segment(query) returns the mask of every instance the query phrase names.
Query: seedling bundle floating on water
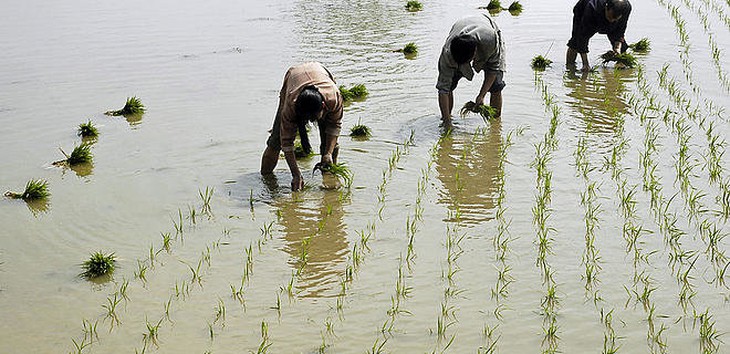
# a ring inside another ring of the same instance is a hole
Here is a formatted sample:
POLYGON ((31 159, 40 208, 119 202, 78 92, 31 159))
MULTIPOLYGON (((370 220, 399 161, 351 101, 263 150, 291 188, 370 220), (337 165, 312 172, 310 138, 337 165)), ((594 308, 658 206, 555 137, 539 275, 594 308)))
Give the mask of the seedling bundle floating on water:
POLYGON ((488 105, 482 104, 478 105, 474 102, 470 101, 465 103, 460 111, 460 115, 463 119, 468 113, 478 113, 484 120, 486 122, 496 117, 497 113, 496 109, 488 105))
POLYGON ((98 135, 98 131, 91 121, 90 119, 87 123, 82 123, 79 125, 77 135, 82 137, 83 138, 96 138, 98 135))
POLYGON ((520 13, 523 9, 522 5, 519 1, 515 1, 511 3, 507 10, 512 13, 520 13))
POLYGON ((365 98, 369 93, 364 84, 358 84, 349 89, 348 89, 343 85, 339 85, 339 90, 342 96, 344 101, 347 102, 357 99, 361 100, 365 98))
POLYGON ((351 137, 362 138, 368 138, 371 136, 371 132, 370 128, 365 125, 361 124, 361 120, 358 120, 358 124, 352 127, 351 130, 350 135, 351 137))
POLYGON ((80 164, 85 163, 90 163, 93 157, 91 151, 90 147, 91 145, 87 143, 83 143, 80 145, 76 146, 70 155, 65 152, 64 150, 59 148, 61 152, 67 159, 54 162, 53 165, 62 165, 66 164, 71 166, 80 164))
POLYGON ((144 113, 146 109, 139 99, 135 96, 127 98, 126 102, 124 107, 120 110, 113 111, 109 111, 105 113, 106 115, 117 116, 140 115, 144 113))
POLYGON ((491 12, 501 11, 502 9, 501 3, 500 0, 490 0, 489 4, 485 8, 491 12))
POLYGON ((352 184, 353 178, 353 174, 349 168, 344 163, 340 164, 333 163, 325 165, 321 163, 318 163, 314 166, 313 173, 318 170, 322 172, 322 173, 327 172, 332 174, 338 178, 342 182, 345 187, 350 188, 352 184))
POLYGON ((415 0, 410 0, 406 3, 405 7, 407 11, 412 12, 416 12, 422 10, 423 6, 419 1, 415 0))
POLYGON ((548 59, 541 55, 537 55, 539 56, 534 57, 531 62, 531 67, 536 70, 544 70, 552 64, 552 60, 548 59))
POLYGON ((649 39, 645 37, 636 42, 636 43, 629 45, 629 48, 633 51, 637 53, 647 53, 650 49, 650 43, 649 39))
POLYGON ((604 64, 611 62, 615 62, 618 67, 628 68, 632 68, 637 65, 638 61, 632 54, 627 52, 625 53, 617 54, 612 51, 608 51, 601 56, 604 64))
POLYGON ((6 197, 16 199, 22 199, 25 201, 29 201, 42 200, 47 198, 50 196, 50 192, 48 190, 48 182, 42 179, 36 180, 31 180, 27 182, 25 189, 23 193, 17 193, 8 191, 3 195, 6 197))
POLYGON ((110 275, 114 272, 116 260, 113 252, 107 255, 101 252, 96 252, 91 255, 89 260, 83 262, 81 266, 82 266, 83 271, 80 275, 88 279, 97 278, 101 276, 110 275))
POLYGON ((404 48, 396 50, 396 52, 400 52, 406 55, 406 56, 410 56, 414 55, 418 53, 418 46, 413 42, 408 42, 404 47, 404 48))

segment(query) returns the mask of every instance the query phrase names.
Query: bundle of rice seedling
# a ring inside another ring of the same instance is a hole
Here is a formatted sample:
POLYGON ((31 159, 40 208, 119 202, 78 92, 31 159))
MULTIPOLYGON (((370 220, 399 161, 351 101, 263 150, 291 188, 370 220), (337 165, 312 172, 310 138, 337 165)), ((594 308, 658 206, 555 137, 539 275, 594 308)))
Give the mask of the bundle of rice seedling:
POLYGON ((354 96, 351 91, 344 86, 345 85, 340 85, 339 88, 339 90, 344 101, 346 102, 351 101, 354 97, 354 96))
POLYGON ((349 90, 351 94, 352 94, 354 99, 364 99, 369 93, 364 84, 357 84, 350 88, 349 90))
POLYGON ((114 252, 107 255, 101 252, 96 252, 91 255, 89 260, 83 262, 81 266, 82 266, 83 271, 80 275, 89 279, 111 274, 114 271, 116 262, 114 252))
POLYGON ((487 10, 492 11, 500 11, 502 8, 500 0, 490 0, 489 4, 486 7, 487 10))
POLYGON ((544 70, 549 66, 552 64, 552 60, 546 58, 541 55, 537 55, 539 56, 534 57, 531 62, 531 67, 536 70, 544 70))
POLYGON ((86 143, 82 143, 81 145, 76 146, 70 155, 66 153, 63 149, 59 149, 66 158, 67 159, 54 162, 53 165, 62 165, 66 164, 71 166, 83 163, 90 163, 93 158, 91 151, 91 144, 86 143))
POLYGON ((635 43, 628 46, 632 49, 632 51, 639 53, 647 53, 650 49, 650 42, 648 38, 643 38, 641 39, 635 43))
POLYGON ((492 119, 496 117, 497 113, 495 108, 491 107, 492 106, 482 104, 478 105, 474 102, 470 101, 466 102, 460 111, 460 115, 463 119, 468 113, 477 113, 487 122, 492 119))
POLYGON ((513 1, 508 8, 508 11, 513 12, 521 12, 523 9, 522 4, 518 1, 513 1))
POLYGON ((50 192, 48 190, 48 182, 42 179, 36 180, 31 180, 27 182, 25 189, 23 193, 18 193, 7 191, 4 195, 9 198, 18 199, 22 199, 26 201, 30 201, 39 200, 45 199, 50 196, 50 192))
POLYGON ((423 6, 419 1, 415 0, 410 0, 406 3, 405 7, 407 11, 412 12, 416 12, 422 10, 423 6))
POLYGON ((601 56, 604 64, 611 62, 616 62, 617 67, 632 68, 637 65, 638 61, 632 54, 627 52, 625 53, 617 54, 612 51, 608 51, 601 56))
POLYGON ((83 138, 96 138, 98 135, 98 131, 97 129, 90 120, 86 123, 81 123, 78 128, 77 135, 82 137, 83 138))
POLYGON ((146 108, 136 96, 128 97, 124 107, 120 110, 113 111, 109 111, 105 113, 106 115, 117 116, 137 115, 141 115, 145 112, 146 108))
POLYGON ((358 120, 358 124, 352 127, 351 130, 350 135, 351 137, 362 138, 367 138, 371 136, 371 132, 370 128, 365 125, 361 124, 361 120, 358 120))
POLYGON ((313 171, 319 170, 323 173, 327 172, 332 174, 335 176, 348 188, 352 185, 353 178, 353 174, 349 168, 344 163, 338 164, 334 163, 330 164, 323 164, 320 162, 315 165, 313 171))

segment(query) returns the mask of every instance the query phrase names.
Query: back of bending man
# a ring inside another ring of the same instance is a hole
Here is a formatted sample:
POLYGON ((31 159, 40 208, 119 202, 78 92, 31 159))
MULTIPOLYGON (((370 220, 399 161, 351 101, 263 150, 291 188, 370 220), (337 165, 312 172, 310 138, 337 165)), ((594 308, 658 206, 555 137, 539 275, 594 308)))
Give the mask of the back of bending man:
POLYGON ((501 116, 502 102, 502 90, 505 86, 503 75, 506 70, 505 51, 500 30, 495 22, 487 15, 478 15, 460 19, 453 25, 444 45, 439 60, 438 66, 439 74, 436 87, 438 91, 438 99, 442 122, 446 126, 451 126, 451 112, 453 108, 453 92, 462 76, 471 82, 475 72, 485 71, 484 80, 474 102, 483 105, 486 94, 490 92, 490 105, 496 109, 497 116, 501 116))
POLYGON ((292 175, 292 190, 299 190, 303 188, 304 182, 301 172, 298 167, 294 153, 294 142, 298 131, 305 152, 311 152, 311 147, 307 134, 306 126, 310 122, 316 122, 319 126, 321 163, 325 165, 336 163, 338 151, 337 141, 341 128, 341 123, 343 112, 343 99, 332 75, 322 64, 315 62, 309 62, 291 67, 286 73, 279 97, 279 103, 273 126, 261 162, 261 173, 264 175, 272 173, 278 162, 279 152, 283 151, 287 163, 292 175))
POLYGON ((629 16, 631 12, 631 3, 627 0, 579 0, 573 9, 572 37, 567 44, 566 63, 569 67, 575 65, 577 54, 580 53, 582 62, 582 71, 591 71, 588 55, 588 44, 591 37, 597 33, 606 34, 615 53, 625 52, 628 47, 624 38, 629 16))

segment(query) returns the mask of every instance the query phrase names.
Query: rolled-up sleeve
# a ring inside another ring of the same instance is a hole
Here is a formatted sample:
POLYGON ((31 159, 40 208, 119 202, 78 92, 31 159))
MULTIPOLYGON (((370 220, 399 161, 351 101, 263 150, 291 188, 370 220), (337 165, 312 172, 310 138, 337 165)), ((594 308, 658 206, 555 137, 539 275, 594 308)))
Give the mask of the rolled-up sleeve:
POLYGON ((456 75, 458 68, 449 64, 448 60, 445 53, 443 51, 439 59, 438 66, 439 75, 438 76, 436 87, 439 93, 448 93, 452 91, 453 84, 453 80, 456 75))

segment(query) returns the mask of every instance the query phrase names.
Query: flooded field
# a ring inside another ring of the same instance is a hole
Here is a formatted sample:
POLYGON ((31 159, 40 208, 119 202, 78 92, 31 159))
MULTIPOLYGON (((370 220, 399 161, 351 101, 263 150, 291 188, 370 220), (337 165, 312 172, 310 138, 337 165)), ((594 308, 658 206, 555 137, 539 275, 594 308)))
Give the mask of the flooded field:
MULTIPOLYGON (((727 255, 730 227, 730 160, 725 152, 730 131, 730 2, 723 0, 635 0, 626 41, 649 37, 652 48, 635 69, 619 70, 598 65, 609 44, 602 34, 592 38, 590 58, 597 67, 590 75, 564 71, 574 1, 522 1, 522 14, 493 13, 506 41, 508 63, 502 120, 486 123, 476 115, 456 119, 453 132, 440 129, 435 86, 439 51, 454 20, 481 12, 487 1, 423 1, 423 10, 408 13, 402 0, 361 1, 173 2, 71 0, 64 2, 17 2, 0 11, 0 132, 0 189, 20 192, 30 179, 45 179, 52 195, 43 204, 3 198, 0 207, 0 353, 730 353, 730 260, 727 255), (327 65, 341 85, 366 84, 370 96, 345 107, 340 157, 355 174, 351 188, 344 188, 334 177, 308 173, 320 159, 300 160, 307 188, 292 194, 288 167, 281 159, 273 179, 262 179, 257 170, 276 108, 281 81, 288 66, 313 59, 327 65), (79 124, 91 120, 100 132, 91 142, 92 162, 73 169, 52 164, 83 142, 75 133, 79 124), (117 261, 113 277, 91 282, 80 276, 82 263, 94 252, 113 253, 117 261), (106 116, 134 95, 148 108, 141 117, 106 116), (351 139, 346 133, 360 121, 373 129, 371 139, 351 139), (546 71, 533 72, 529 61, 540 54, 555 61, 546 71), (419 46, 416 57, 393 52, 411 42, 419 46)), ((461 82, 455 93, 455 107, 474 99, 482 79, 461 82)))

